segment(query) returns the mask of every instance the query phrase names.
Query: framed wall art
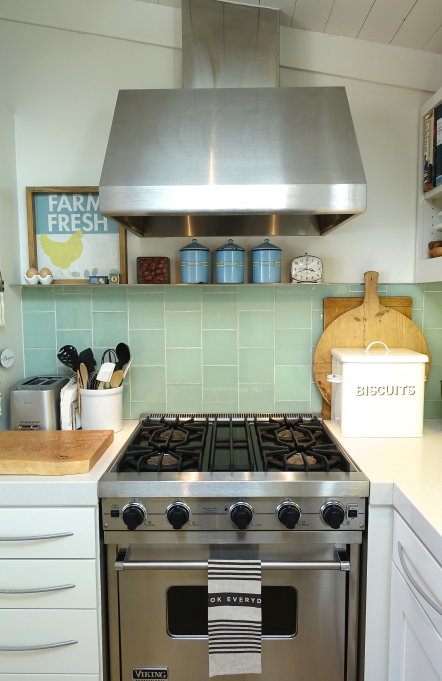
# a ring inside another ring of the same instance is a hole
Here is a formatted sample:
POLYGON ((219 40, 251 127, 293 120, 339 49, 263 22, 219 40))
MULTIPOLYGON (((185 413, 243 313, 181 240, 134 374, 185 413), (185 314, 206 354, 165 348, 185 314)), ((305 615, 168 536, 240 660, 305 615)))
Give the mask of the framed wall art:
POLYGON ((47 266, 53 274, 55 284, 78 284, 89 283, 89 276, 107 276, 112 272, 119 272, 121 284, 127 283, 127 232, 114 222, 102 216, 99 211, 99 202, 98 187, 26 187, 29 260, 29 267, 34 267, 39 271, 47 266))

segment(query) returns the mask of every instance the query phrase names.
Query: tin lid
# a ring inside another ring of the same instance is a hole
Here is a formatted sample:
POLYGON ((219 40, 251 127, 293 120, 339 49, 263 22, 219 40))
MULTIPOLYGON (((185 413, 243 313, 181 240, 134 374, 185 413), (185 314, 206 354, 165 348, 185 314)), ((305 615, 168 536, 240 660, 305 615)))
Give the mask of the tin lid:
POLYGON ((199 243, 198 243, 197 239, 193 239, 191 244, 189 244, 185 246, 180 249, 180 253, 182 251, 192 250, 193 251, 197 250, 204 251, 209 251, 209 248, 206 247, 199 243))
POLYGON ((429 359, 427 355, 403 348, 395 348, 391 349, 379 348, 369 348, 365 349, 361 348, 333 348, 331 351, 332 356, 344 363, 402 363, 427 363, 429 359))
POLYGON ((232 239, 229 239, 227 244, 218 248, 217 251, 244 251, 246 250, 242 247, 234 243, 232 239))
POLYGON ((281 248, 278 247, 274 245, 269 242, 269 239, 265 239, 263 243, 257 246, 252 249, 254 251, 259 251, 263 250, 267 251, 270 250, 281 251, 281 248))

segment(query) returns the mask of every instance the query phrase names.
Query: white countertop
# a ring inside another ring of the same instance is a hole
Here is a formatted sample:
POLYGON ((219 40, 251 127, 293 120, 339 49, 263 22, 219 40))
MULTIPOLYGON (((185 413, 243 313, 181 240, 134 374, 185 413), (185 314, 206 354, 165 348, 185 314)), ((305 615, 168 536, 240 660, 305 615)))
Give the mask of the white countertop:
POLYGON ((123 430, 114 434, 114 441, 101 457, 89 473, 57 476, 15 475, 0 475, 0 506, 96 506, 98 502, 98 481, 118 455, 138 424, 139 420, 123 420, 123 430))
POLYGON ((325 422, 329 430, 356 465, 370 479, 370 506, 393 505, 399 512, 436 558, 442 563, 442 517, 441 508, 442 486, 442 420, 436 419, 424 420, 424 434, 422 438, 343 438, 329 420, 325 422))

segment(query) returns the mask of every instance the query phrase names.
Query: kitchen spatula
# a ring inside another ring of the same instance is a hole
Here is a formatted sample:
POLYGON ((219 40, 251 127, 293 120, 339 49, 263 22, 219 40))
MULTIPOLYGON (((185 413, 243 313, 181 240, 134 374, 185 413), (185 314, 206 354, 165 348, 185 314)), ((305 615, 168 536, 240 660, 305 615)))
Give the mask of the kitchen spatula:
POLYGON ((69 345, 65 345, 58 351, 57 357, 61 363, 68 367, 75 372, 79 369, 79 365, 80 363, 77 350, 74 346, 69 345))
POLYGON ((104 362, 101 366, 97 376, 97 381, 105 383, 111 382, 110 381, 115 368, 115 364, 110 362, 104 362))
POLYGON ((96 362, 91 348, 88 348, 80 352, 79 357, 79 362, 84 364, 89 374, 94 371, 96 362))

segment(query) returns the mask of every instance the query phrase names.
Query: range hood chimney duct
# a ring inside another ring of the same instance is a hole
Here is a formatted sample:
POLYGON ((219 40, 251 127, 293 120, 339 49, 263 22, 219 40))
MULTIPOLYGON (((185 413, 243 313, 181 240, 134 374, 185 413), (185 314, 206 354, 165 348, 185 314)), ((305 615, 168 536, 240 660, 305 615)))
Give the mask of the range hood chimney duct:
POLYGON ((210 0, 183 0, 183 89, 165 90, 128 90, 119 92, 100 184, 100 212, 140 236, 239 236, 322 235, 366 210, 366 182, 345 90, 341 87, 279 88, 279 10, 210 0))

